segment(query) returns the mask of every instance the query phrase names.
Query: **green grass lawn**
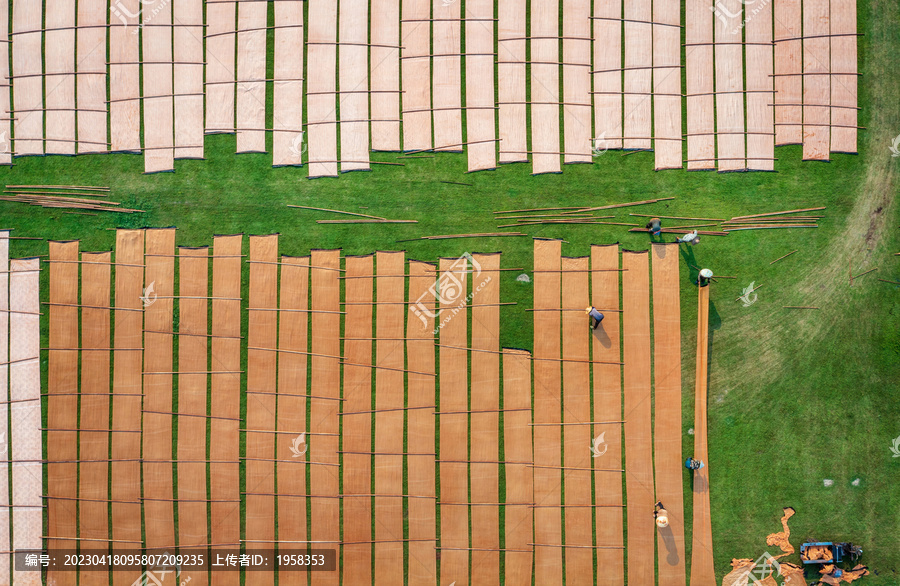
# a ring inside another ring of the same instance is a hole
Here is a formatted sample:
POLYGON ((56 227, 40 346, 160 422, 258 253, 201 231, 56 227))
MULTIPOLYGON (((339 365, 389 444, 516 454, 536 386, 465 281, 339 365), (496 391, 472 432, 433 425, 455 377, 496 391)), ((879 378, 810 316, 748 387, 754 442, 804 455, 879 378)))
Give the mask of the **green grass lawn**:
MULTIPOLYGON (((677 199, 649 206, 611 210, 617 221, 635 221, 628 213, 727 218, 736 215, 827 205, 820 229, 746 231, 723 237, 705 237, 692 251, 695 263, 737 278, 713 284, 710 313, 711 341, 709 402, 711 495, 717 576, 727 574, 731 558, 756 558, 766 550, 765 535, 780 530, 781 506, 795 506, 791 542, 797 547, 803 539, 850 540, 861 545, 873 575, 860 582, 874 586, 900 585, 900 458, 891 458, 890 442, 900 434, 900 287, 877 279, 900 281, 897 193, 900 158, 891 158, 888 146, 900 129, 900 80, 893 74, 900 51, 900 10, 895 2, 872 0, 860 4, 861 126, 859 155, 834 155, 831 163, 801 162, 800 146, 777 148, 776 173, 725 174, 677 171, 653 172, 653 153, 606 152, 591 165, 566 166, 562 174, 531 177, 529 164, 510 165, 494 171, 467 174, 464 154, 437 154, 432 158, 398 159, 396 154, 376 153, 373 160, 405 163, 326 179, 306 180, 307 169, 271 168, 271 155, 234 155, 234 136, 208 136, 205 161, 178 161, 175 173, 143 175, 143 158, 134 155, 22 158, 0 172, 2 184, 111 185, 112 199, 147 213, 87 216, 0 202, 0 228, 15 228, 14 235, 81 240, 82 251, 112 250, 115 227, 178 227, 177 245, 210 245, 214 234, 281 234, 280 252, 295 256, 315 248, 342 248, 345 255, 405 248, 409 258, 429 261, 466 252, 503 251, 503 267, 533 267, 530 237, 397 243, 401 239, 424 235, 497 231, 492 210, 613 203, 672 196, 677 199), (408 225, 317 225, 314 220, 341 216, 287 208, 286 204, 301 204, 419 221, 408 225), (747 308, 735 299, 751 281, 764 285, 755 304, 747 308), (849 287, 848 266, 856 274, 879 267, 849 287), (782 305, 813 305, 820 310, 784 310, 782 305), (796 248, 799 252, 772 266, 769 262, 796 248), (469 187, 439 181, 468 182, 469 187)), ((537 226, 524 229, 531 236, 563 238, 565 256, 589 255, 589 245, 620 242, 625 249, 646 250, 649 238, 620 226, 537 226)), ((505 347, 532 348, 531 285, 516 282, 517 271, 501 276, 501 300, 519 303, 502 309, 501 344, 505 347)), ((697 296, 686 259, 682 264, 684 430, 692 427, 697 296)), ((47 254, 46 242, 11 241, 12 256, 47 254)), ((689 477, 685 473, 686 511, 691 511, 689 477)), ((692 437, 685 435, 684 454, 690 455, 692 437)), ((46 300, 47 271, 41 287, 46 300)))

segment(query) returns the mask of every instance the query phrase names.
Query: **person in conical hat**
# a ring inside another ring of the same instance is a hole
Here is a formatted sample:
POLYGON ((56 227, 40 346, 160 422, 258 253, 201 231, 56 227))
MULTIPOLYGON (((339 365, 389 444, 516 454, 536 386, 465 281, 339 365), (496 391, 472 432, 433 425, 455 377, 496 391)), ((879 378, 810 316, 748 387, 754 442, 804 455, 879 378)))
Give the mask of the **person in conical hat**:
POLYGON ((586 308, 586 314, 589 315, 589 320, 591 321, 591 325, 592 329, 596 329, 604 318, 605 317, 602 313, 592 306, 586 308))

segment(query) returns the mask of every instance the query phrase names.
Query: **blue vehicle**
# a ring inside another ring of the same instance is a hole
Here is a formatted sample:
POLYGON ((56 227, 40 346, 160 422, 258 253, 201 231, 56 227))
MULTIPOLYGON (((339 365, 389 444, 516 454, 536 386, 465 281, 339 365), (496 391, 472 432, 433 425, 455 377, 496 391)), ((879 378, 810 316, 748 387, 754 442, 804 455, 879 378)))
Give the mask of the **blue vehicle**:
POLYGON ((848 557, 853 561, 857 560, 859 556, 863 553, 861 548, 850 543, 846 542, 826 542, 808 541, 800 545, 800 554, 803 564, 838 564, 848 557))

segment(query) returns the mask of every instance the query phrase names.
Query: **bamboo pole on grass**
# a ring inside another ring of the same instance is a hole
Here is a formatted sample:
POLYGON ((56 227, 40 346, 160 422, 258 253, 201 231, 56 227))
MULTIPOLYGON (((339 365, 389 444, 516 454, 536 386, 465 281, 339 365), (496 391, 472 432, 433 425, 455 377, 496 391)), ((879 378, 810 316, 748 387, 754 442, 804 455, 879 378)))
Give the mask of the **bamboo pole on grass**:
POLYGON ((317 211, 323 211, 369 218, 382 220, 386 220, 386 218, 375 216, 350 212, 339 210, 320 208, 312 207, 308 206, 296 205, 288 204, 287 207, 292 208, 305 209, 317 211))
POLYGON ((664 216, 657 216, 646 214, 637 214, 631 213, 628 215, 638 217, 642 217, 666 219, 688 220, 701 221, 706 221, 723 222, 727 219, 703 218, 686 217, 664 216))
POLYGON ((732 220, 741 219, 762 217, 780 215, 790 214, 803 212, 825 210, 825 207, 817 207, 815 208, 811 208, 792 210, 759 214, 748 215, 744 216, 733 217, 732 220))
POLYGON ((852 277, 853 280, 860 278, 860 277, 870 273, 878 270, 878 267, 876 267, 859 274, 852 277))
POLYGON ((752 293, 756 291, 764 285, 760 284, 753 289, 740 296, 735 299, 735 301, 742 299, 745 295, 749 295, 749 293, 752 293))
POLYGON ((794 250, 794 251, 788 253, 770 262, 770 265, 783 259, 797 252, 798 252, 798 250, 794 250))

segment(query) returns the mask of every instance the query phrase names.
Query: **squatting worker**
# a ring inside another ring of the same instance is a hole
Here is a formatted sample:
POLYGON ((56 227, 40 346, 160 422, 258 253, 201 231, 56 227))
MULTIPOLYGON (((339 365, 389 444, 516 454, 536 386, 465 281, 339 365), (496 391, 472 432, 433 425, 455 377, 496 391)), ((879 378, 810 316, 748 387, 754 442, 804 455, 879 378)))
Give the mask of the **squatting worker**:
POLYGON ((655 236, 660 234, 662 229, 661 224, 661 220, 658 218, 653 218, 646 224, 645 228, 649 230, 651 235, 655 236))
POLYGON ((708 285, 713 276, 713 272, 709 269, 704 268, 700 272, 698 278, 698 285, 703 287, 708 285))
POLYGON ((693 229, 693 231, 681 237, 675 239, 675 243, 685 243, 693 245, 699 243, 699 237, 697 231, 693 229))
POLYGON ((669 522, 667 512, 664 507, 660 500, 655 505, 654 509, 654 514, 657 527, 662 528, 668 527, 669 522))
POLYGON ((685 467, 690 470, 698 470, 704 467, 704 463, 692 457, 685 460, 685 467))
POLYGON ((602 313, 592 306, 586 308, 586 312, 589 316, 589 320, 591 324, 592 329, 596 329, 600 324, 605 317, 602 313))

